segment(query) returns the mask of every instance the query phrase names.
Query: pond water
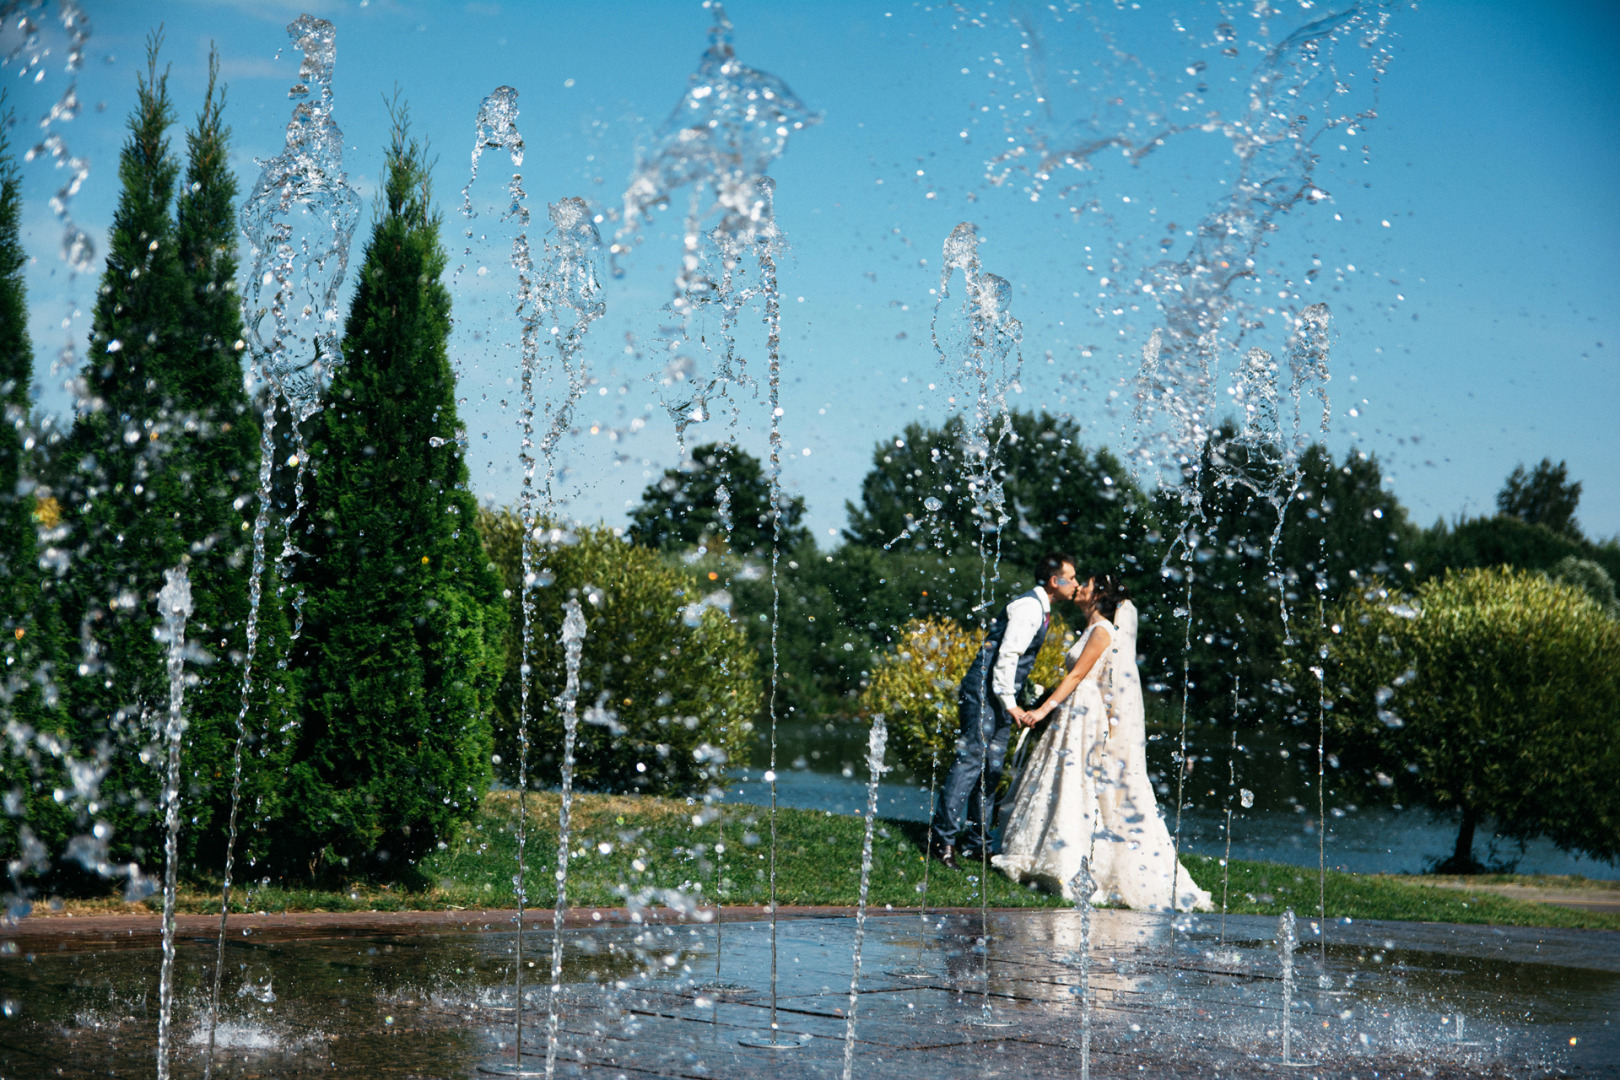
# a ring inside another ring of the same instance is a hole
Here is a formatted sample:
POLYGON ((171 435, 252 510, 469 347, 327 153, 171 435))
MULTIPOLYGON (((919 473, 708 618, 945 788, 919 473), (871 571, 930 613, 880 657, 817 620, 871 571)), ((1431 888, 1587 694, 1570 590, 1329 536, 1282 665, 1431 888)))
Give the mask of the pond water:
MULTIPOLYGON (((1301 750, 1303 729, 1262 729, 1243 736, 1244 753, 1238 765, 1239 785, 1254 789, 1255 807, 1244 811, 1233 798, 1232 857, 1315 867, 1318 857, 1314 743, 1301 750)), ((1387 804, 1364 805, 1336 796, 1331 772, 1329 782, 1326 856, 1328 867, 1360 873, 1422 873, 1451 854, 1457 836, 1454 819, 1417 808, 1395 809, 1387 804)), ((845 814, 863 813, 866 805, 865 726, 856 721, 785 725, 779 729, 777 798, 780 806, 845 814)), ((1198 854, 1224 855, 1227 778, 1225 735, 1196 731, 1189 736, 1190 757, 1197 757, 1182 823, 1183 847, 1198 854)), ((1480 825, 1474 856, 1489 865, 1511 865, 1518 873, 1579 875, 1602 880, 1620 880, 1620 868, 1578 854, 1562 852, 1545 839, 1524 844, 1493 838, 1489 822, 1480 825)), ((897 769, 879 787, 879 815, 903 820, 926 821, 930 813, 927 777, 915 778, 897 769)), ((727 801, 768 805, 771 794, 758 761, 727 788, 727 801)), ((1177 735, 1149 735, 1149 764, 1163 788, 1177 735)), ((1160 809, 1169 813, 1175 804, 1171 794, 1161 790, 1160 809)))

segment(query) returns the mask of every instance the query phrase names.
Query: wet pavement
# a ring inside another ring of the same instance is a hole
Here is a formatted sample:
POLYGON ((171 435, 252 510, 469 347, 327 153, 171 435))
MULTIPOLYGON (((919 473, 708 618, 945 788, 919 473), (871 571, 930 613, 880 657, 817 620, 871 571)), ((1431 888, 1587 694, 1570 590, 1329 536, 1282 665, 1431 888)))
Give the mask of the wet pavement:
MULTIPOLYGON (((1620 1056, 1620 933, 1402 923, 1332 923, 1324 950, 1311 919, 1301 919, 1289 1022, 1290 1066, 1281 1063, 1284 991, 1274 918, 1245 917, 1216 916, 1178 917, 1172 953, 1168 917, 1124 911, 1095 912, 1091 935, 1092 1073, 1098 1076, 1538 1077, 1615 1075, 1620 1056)), ((526 930, 522 1050, 519 1054, 513 971, 515 936, 507 912, 233 919, 213 1074, 222 1077, 473 1077, 516 1065, 543 1074, 547 1047, 550 928, 526 930)), ((837 1077, 844 1072, 856 920, 846 913, 797 912, 777 924, 777 1030, 772 1050, 769 925, 752 921, 633 923, 622 912, 584 911, 569 920, 558 1000, 557 1075, 598 1077, 837 1077)), ((991 912, 986 944, 977 913, 881 914, 867 920, 850 1073, 875 1077, 1076 1076, 1081 1066, 1080 917, 1072 911, 991 912)), ((0 940, 0 1077, 153 1075, 158 957, 145 920, 119 928, 114 918, 53 929, 58 919, 29 920, 0 940)), ((187 922, 178 947, 177 1077, 199 1076, 214 940, 187 922)))

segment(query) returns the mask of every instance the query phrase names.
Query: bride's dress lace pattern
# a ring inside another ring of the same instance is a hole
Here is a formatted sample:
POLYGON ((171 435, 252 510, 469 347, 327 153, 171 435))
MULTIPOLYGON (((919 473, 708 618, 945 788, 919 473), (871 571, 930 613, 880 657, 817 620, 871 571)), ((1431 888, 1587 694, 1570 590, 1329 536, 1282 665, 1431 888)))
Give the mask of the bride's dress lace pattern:
POLYGON ((1209 910, 1211 895, 1198 887, 1184 867, 1177 873, 1174 845, 1157 805, 1146 765, 1143 698, 1135 660, 1137 617, 1133 604, 1120 605, 1115 624, 1093 623, 1065 656, 1070 668, 1078 660, 1091 636, 1103 627, 1112 639, 1108 648, 1063 705, 1036 746, 1011 795, 1001 852, 992 861, 1010 877, 1077 900, 1073 885, 1084 857, 1090 856, 1094 889, 1091 902, 1118 904, 1141 910, 1170 909, 1173 879, 1176 883, 1176 909, 1209 910))

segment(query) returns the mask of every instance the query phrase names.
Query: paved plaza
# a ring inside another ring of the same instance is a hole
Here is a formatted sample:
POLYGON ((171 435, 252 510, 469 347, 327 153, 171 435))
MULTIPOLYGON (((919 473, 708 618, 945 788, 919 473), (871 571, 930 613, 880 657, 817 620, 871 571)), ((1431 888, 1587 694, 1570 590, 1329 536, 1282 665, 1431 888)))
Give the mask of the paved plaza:
MULTIPOLYGON (((853 1031, 848 1017, 857 920, 846 913, 785 912, 777 932, 776 1050, 771 1048, 770 927, 756 912, 731 912, 744 921, 630 921, 623 912, 575 912, 564 933, 556 1075, 610 1078, 840 1077, 849 1051, 851 1076, 902 1078, 1079 1076, 1084 1052, 1078 912, 991 911, 985 943, 979 913, 878 914, 866 921, 853 1031)), ((1096 1076, 1530 1077, 1614 1075, 1620 1052, 1620 933, 1393 923, 1330 924, 1324 948, 1311 919, 1300 919, 1288 1028, 1289 1060, 1283 1063, 1283 982, 1275 919, 1245 916, 1220 916, 1178 917, 1174 932, 1166 916, 1102 910, 1092 920, 1090 1072, 1096 1076)), ((519 1057, 509 912, 233 919, 214 1076, 470 1077, 546 1068, 551 940, 546 911, 525 934, 524 1043, 519 1057)), ((149 921, 39 919, 17 926, 0 962, 7 1016, 0 1020, 0 1077, 151 1075, 158 959, 149 921)), ((180 928, 177 1077, 202 1076, 202 1026, 214 945, 198 919, 180 928)))

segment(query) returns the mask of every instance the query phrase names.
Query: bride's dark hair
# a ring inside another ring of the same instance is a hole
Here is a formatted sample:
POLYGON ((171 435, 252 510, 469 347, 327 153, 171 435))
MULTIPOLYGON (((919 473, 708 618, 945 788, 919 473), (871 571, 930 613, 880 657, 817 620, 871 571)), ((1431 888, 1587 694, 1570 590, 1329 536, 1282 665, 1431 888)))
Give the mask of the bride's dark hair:
POLYGON ((1131 598, 1130 591, 1115 573, 1103 571, 1089 575, 1089 580, 1094 581, 1094 591, 1092 601, 1093 608, 1106 619, 1113 620, 1120 604, 1131 598))

